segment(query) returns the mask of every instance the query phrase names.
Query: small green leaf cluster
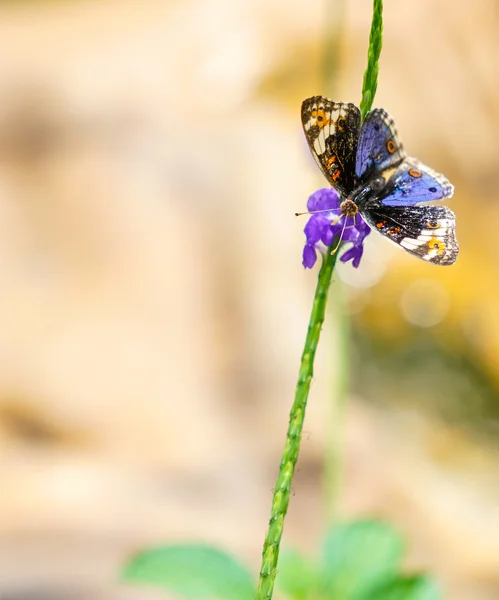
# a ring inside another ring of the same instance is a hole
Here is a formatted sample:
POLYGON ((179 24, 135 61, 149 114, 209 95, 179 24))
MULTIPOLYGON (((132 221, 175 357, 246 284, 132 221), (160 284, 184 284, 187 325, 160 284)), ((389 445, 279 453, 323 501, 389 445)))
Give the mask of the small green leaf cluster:
POLYGON ((404 547, 402 539, 393 528, 381 522, 365 520, 339 524, 330 531, 326 538, 320 559, 312 563, 293 551, 281 553, 277 584, 287 597, 296 600, 440 600, 441 596, 435 584, 429 577, 419 574, 405 575, 401 570, 404 547))
MULTIPOLYGON (((388 525, 372 520, 364 520, 336 525, 327 535, 319 558, 313 561, 303 557, 296 551, 283 552, 280 558, 279 573, 277 584, 282 596, 291 600, 441 600, 442 596, 434 582, 427 576, 420 574, 404 574, 401 570, 404 547, 401 537, 388 525)), ((168 546, 147 550, 133 557, 125 568, 123 575, 128 582, 154 586, 187 599, 252 600, 256 594, 256 586, 248 569, 234 558, 217 549, 208 546, 184 544, 168 546)))

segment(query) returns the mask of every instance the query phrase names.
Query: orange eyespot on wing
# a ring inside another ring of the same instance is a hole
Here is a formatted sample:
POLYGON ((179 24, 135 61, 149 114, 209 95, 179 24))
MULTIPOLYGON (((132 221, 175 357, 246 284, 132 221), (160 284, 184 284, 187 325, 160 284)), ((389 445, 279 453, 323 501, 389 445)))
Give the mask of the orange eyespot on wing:
POLYGON ((356 173, 359 178, 367 177, 373 172, 378 173, 396 167, 404 160, 406 154, 393 120, 384 109, 374 109, 367 114, 361 129, 356 160, 356 173))
POLYGON ((419 170, 415 169, 411 169, 408 171, 410 176, 414 178, 419 178, 423 175, 422 174, 419 170))
POLYGON ((445 253, 446 247, 445 241, 432 237, 426 244, 429 250, 437 251, 436 252, 437 256, 441 256, 445 253))
POLYGON ((392 154, 394 153, 396 149, 396 145, 394 141, 392 140, 388 140, 387 144, 386 142, 386 147, 389 153, 392 154))
POLYGON ((324 127, 334 123, 334 122, 326 113, 323 109, 317 109, 311 111, 311 117, 315 120, 315 124, 321 129, 324 127))

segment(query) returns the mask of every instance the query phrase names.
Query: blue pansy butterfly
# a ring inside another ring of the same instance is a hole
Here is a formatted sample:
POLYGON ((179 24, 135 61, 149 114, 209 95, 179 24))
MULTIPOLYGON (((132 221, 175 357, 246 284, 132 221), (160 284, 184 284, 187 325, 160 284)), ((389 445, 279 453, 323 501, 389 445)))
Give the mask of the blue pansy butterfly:
POLYGON ((337 103, 321 96, 315 96, 304 101, 302 105, 302 124, 312 153, 328 181, 342 197, 341 214, 353 218, 358 211, 370 226, 413 255, 437 265, 450 265, 455 262, 459 249, 455 234, 455 214, 446 207, 430 206, 419 206, 418 203, 438 200, 452 196, 454 188, 446 178, 423 164, 418 159, 407 157, 392 119, 383 109, 375 109, 369 112, 361 126, 361 116, 359 108, 350 103, 337 103))

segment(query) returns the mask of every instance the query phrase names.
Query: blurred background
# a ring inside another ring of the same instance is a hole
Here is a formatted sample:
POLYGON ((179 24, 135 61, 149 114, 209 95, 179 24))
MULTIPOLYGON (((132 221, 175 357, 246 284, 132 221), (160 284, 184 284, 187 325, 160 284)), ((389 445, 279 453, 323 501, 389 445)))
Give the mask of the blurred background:
MULTIPOLYGON (((316 93, 359 104, 371 15, 371 0, 233 1, 3 0, 0 5, 0 590, 2 600, 147 600, 166 596, 118 584, 117 573, 125 558, 140 547, 166 542, 206 540, 232 552, 257 570, 317 275, 301 267, 304 220, 294 218, 312 192, 325 184, 307 148, 300 121, 301 100, 316 93)), ((376 235, 370 236, 361 268, 339 268, 320 346, 284 543, 314 553, 324 529, 323 456, 332 430, 325 426, 344 363, 350 364, 350 391, 342 429, 345 464, 339 509, 344 517, 374 516, 391 521, 408 539, 408 568, 430 569, 452 600, 499 599, 499 248, 497 244, 499 103, 498 96, 499 7, 495 0, 460 3, 449 0, 387 0, 378 92, 374 105, 386 108, 394 118, 408 152, 447 176, 457 189, 449 205, 457 214, 461 254, 455 267, 439 269, 409 256, 376 235), (345 329, 350 337, 346 358, 345 329)))

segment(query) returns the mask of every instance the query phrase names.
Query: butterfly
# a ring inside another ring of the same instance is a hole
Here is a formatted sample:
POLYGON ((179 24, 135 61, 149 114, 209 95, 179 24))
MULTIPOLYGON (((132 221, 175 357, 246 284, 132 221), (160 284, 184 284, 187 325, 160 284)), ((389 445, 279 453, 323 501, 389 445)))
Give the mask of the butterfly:
POLYGON ((354 217, 357 211, 371 227, 408 252, 422 259, 437 265, 450 265, 455 262, 459 249, 455 234, 455 215, 449 208, 436 206, 420 206, 419 203, 443 199, 452 196, 454 188, 446 178, 415 159, 407 156, 392 118, 382 109, 375 109, 369 112, 362 124, 360 109, 351 103, 337 103, 321 96, 314 96, 303 101, 301 114, 304 131, 311 151, 326 178, 343 199, 341 206, 341 216, 354 217))

